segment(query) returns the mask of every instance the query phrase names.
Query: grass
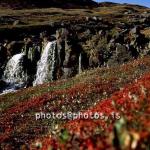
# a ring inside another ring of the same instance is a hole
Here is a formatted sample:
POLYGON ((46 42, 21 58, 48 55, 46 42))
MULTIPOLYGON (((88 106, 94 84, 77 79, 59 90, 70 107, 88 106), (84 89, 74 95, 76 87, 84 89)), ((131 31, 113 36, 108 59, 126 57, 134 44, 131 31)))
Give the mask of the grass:
MULTIPOLYGON (((51 22, 55 22, 63 20, 70 20, 70 17, 73 16, 78 16, 80 13, 80 16, 83 16, 91 14, 87 12, 88 11, 83 9, 77 10, 79 9, 71 10, 73 9, 65 10, 58 8, 46 8, 44 9, 36 9, 14 10, 9 10, 11 9, 4 10, 0 10, 0 16, 3 17, 11 18, 15 18, 15 20, 19 20, 25 24, 24 26, 39 25, 41 25, 41 22, 45 25, 49 24, 51 22)), ((13 21, 11 24, 6 22, 4 25, 1 25, 1 28, 8 27, 8 26, 12 27, 13 25, 13 21)), ((19 24, 15 26, 22 26, 24 25, 19 24)))
POLYGON ((0 28, 11 28, 28 26, 45 25, 49 25, 50 22, 58 22, 71 20, 78 19, 82 20, 84 17, 89 16, 98 16, 103 17, 107 19, 111 19, 113 22, 116 16, 121 16, 121 18, 119 19, 123 20, 122 16, 124 12, 129 10, 132 9, 137 11, 135 14, 144 12, 149 9, 140 8, 133 6, 120 5, 118 6, 106 7, 102 7, 90 9, 68 9, 54 8, 34 9, 13 10, 11 9, 1 9, 0 12, 0 17, 6 17, 12 19, 21 21, 19 22, 21 23, 14 26, 13 25, 13 21, 11 22, 1 22, 0 28), (114 16, 113 18, 111 17, 114 16), (80 18, 79 16, 80 14, 80 18))

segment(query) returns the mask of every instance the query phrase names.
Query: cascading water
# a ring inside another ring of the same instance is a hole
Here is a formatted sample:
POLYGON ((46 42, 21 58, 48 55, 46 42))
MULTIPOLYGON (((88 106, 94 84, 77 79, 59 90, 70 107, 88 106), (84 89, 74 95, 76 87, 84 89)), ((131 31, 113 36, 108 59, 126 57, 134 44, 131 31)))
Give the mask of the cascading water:
POLYGON ((44 49, 40 60, 37 65, 37 69, 36 78, 33 84, 33 86, 34 86, 45 83, 46 82, 54 80, 56 65, 56 41, 51 41, 53 42, 48 42, 44 49))
POLYGON ((82 54, 80 52, 79 59, 79 66, 78 73, 80 74, 82 71, 82 54))
POLYGON ((24 68, 24 62, 25 54, 23 53, 19 53, 21 54, 17 54, 12 57, 8 62, 5 68, 4 72, 3 79, 7 84, 8 86, 3 91, 3 93, 7 93, 13 91, 14 91, 18 88, 24 87, 27 82, 28 78, 28 76, 24 68))

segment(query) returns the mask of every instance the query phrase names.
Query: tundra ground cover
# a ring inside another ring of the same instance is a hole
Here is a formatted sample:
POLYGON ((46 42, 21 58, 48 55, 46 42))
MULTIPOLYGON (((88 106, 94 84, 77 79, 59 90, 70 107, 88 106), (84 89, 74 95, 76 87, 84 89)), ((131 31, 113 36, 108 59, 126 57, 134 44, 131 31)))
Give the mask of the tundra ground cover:
POLYGON ((61 149, 68 149, 72 148, 77 149, 89 149, 91 150, 98 149, 96 150, 107 149, 149 149, 150 133, 150 108, 149 104, 150 100, 150 72, 139 79, 134 83, 126 86, 121 90, 119 92, 115 92, 110 98, 103 100, 97 103, 97 105, 92 107, 84 112, 90 113, 90 112, 94 113, 99 112, 99 113, 103 112, 107 117, 97 120, 87 119, 89 120, 79 119, 74 120, 68 122, 61 127, 56 136, 48 137, 44 139, 43 144, 41 141, 41 150, 47 150, 48 148, 61 149), (121 118, 116 118, 115 114, 119 113, 121 118))
MULTIPOLYGON (((36 139, 41 138, 49 132, 51 134, 57 135, 58 131, 57 130, 61 124, 69 121, 67 120, 52 119, 46 120, 35 120, 35 113, 40 111, 45 112, 66 112, 71 111, 75 112, 88 110, 93 112, 100 109, 105 112, 106 110, 110 111, 121 110, 128 110, 122 113, 123 115, 128 116, 128 120, 130 117, 132 122, 134 117, 127 108, 132 107, 130 108, 142 109, 143 105, 142 104, 138 106, 131 102, 127 100, 127 104, 125 100, 126 99, 118 100, 118 96, 122 97, 124 92, 126 95, 126 90, 122 90, 118 95, 112 93, 121 90, 125 85, 130 85, 130 83, 134 82, 144 74, 149 72, 150 64, 150 57, 145 57, 147 58, 140 59, 124 65, 111 68, 100 68, 82 73, 74 78, 67 80, 58 81, 51 83, 39 86, 32 88, 21 90, 17 93, 0 96, 0 106, 1 110, 0 123, 0 141, 2 144, 2 148, 6 147, 6 146, 17 149, 19 149, 23 146, 28 147, 30 142, 36 139), (115 106, 111 106, 113 99, 103 100, 109 98, 113 94, 115 106), (123 105, 125 108, 120 107, 123 105)), ((66 124, 67 130, 63 130, 63 135, 58 134, 64 139, 68 134, 68 129, 72 136, 77 129, 75 125, 79 125, 79 129, 77 130, 82 131, 82 126, 87 126, 85 131, 91 135, 89 139, 81 138, 83 137, 77 136, 80 138, 77 140, 82 141, 90 143, 94 140, 102 139, 100 138, 103 137, 102 144, 100 144, 104 146, 103 142, 106 143, 105 139, 109 136, 107 134, 109 130, 107 132, 103 132, 105 128, 112 131, 112 127, 109 128, 109 124, 113 124, 113 120, 107 123, 104 121, 79 120, 79 122, 77 121, 70 122, 66 124), (95 133, 100 132, 105 133, 101 135, 95 135, 95 133), (97 128, 97 126, 103 125, 104 128, 97 128), (95 139, 94 137, 98 137, 95 139)), ((149 74, 145 78, 144 82, 146 85, 146 80, 148 80, 149 74)), ((143 79, 140 79, 137 84, 143 82, 143 79)), ((144 106, 148 107, 147 103, 145 103, 144 106)), ((147 84, 144 88, 149 88, 147 84)), ((136 123, 131 123, 131 127, 136 123)), ((53 143, 58 143, 54 139, 53 143)), ((108 146, 112 145, 109 141, 108 146)), ((128 94, 134 97, 132 93, 128 94)), ((138 91, 136 87, 134 91, 138 91)), ((86 136, 87 137, 86 133, 82 133, 86 136)), ((48 141, 52 142, 49 138, 48 141)), ((146 110, 144 108, 143 112, 146 110)), ((147 120, 149 119, 147 116, 147 120)))

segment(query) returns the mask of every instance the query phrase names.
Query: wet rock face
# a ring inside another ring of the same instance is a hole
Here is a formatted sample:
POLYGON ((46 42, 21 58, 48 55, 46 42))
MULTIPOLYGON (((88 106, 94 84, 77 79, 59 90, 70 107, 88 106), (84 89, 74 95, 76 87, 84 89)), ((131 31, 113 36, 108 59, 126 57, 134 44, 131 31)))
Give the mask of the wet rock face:
POLYGON ((58 30, 57 29, 56 34, 57 45, 58 57, 58 67, 62 67, 63 65, 63 63, 65 59, 65 55, 66 43, 67 37, 69 34, 68 30, 67 30, 63 28, 58 30))
POLYGON ((56 31, 57 46, 58 58, 58 76, 62 76, 61 75, 65 78, 73 76, 75 70, 77 69, 76 66, 78 64, 78 60, 79 54, 80 49, 77 42, 77 38, 75 34, 70 30, 70 31, 64 28, 63 28, 56 31))
POLYGON ((27 58, 29 63, 32 67, 31 66, 28 70, 32 82, 34 79, 34 77, 36 73, 37 69, 37 63, 40 59, 42 50, 42 45, 40 41, 40 38, 38 42, 34 40, 36 39, 29 37, 27 38, 25 38, 24 41, 24 45, 21 50, 26 56, 27 58))
POLYGON ((7 55, 10 57, 22 51, 21 50, 21 49, 23 45, 23 42, 21 41, 10 41, 12 42, 7 41, 4 43, 6 50, 7 48, 7 55))
POLYGON ((2 77, 5 66, 7 62, 7 50, 1 43, 0 46, 0 79, 2 77))
POLYGON ((3 64, 6 60, 7 58, 7 50, 1 43, 0 45, 0 64, 1 68, 3 64))
POLYGON ((4 88, 6 87, 6 82, 2 80, 0 80, 0 93, 3 89, 4 88))

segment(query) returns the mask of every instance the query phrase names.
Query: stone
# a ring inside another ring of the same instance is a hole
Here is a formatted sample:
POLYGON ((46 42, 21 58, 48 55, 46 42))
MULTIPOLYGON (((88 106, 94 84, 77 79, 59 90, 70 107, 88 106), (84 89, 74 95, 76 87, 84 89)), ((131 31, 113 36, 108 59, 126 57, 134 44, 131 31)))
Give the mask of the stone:
POLYGON ((140 32, 139 26, 138 28, 137 26, 135 27, 132 29, 131 29, 130 33, 133 34, 139 34, 140 32))
POLYGON ((63 72, 64 70, 64 75, 63 75, 65 79, 66 79, 72 76, 72 68, 68 68, 64 67, 63 72))
POLYGON ((93 17, 92 18, 93 21, 97 21, 99 19, 95 16, 93 17))
POLYGON ((100 55, 101 57, 100 52, 91 51, 89 59, 89 66, 93 68, 98 67, 100 67, 102 63, 102 57, 101 59, 100 55))
POLYGON ((89 21, 89 17, 87 15, 85 18, 86 21, 89 21))
POLYGON ((148 47, 150 50, 150 43, 149 41, 148 47))
POLYGON ((20 24, 20 20, 17 20, 13 22, 13 26, 18 26, 16 25, 20 24))
POLYGON ((0 79, 0 90, 1 90, 6 87, 6 82, 0 79))
POLYGON ((7 50, 8 55, 11 56, 12 56, 21 52, 22 46, 23 48, 24 42, 22 41, 10 41, 12 42, 8 42, 5 47, 7 50))
POLYGON ((7 56, 7 50, 1 43, 0 46, 0 64, 4 62, 6 60, 7 56))
POLYGON ((116 49, 113 53, 111 57, 108 62, 109 67, 110 66, 122 64, 132 59, 131 53, 126 46, 118 43, 116 45, 116 49))

